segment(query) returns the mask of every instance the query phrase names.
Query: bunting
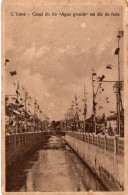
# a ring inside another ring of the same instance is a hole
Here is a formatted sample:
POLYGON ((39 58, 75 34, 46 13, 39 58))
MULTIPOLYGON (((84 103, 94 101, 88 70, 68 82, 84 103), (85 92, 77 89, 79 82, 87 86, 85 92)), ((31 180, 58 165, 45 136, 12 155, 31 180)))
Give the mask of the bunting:
POLYGON ((9 59, 5 59, 5 65, 6 67, 6 63, 11 61, 9 59))
POLYGON ((11 71, 10 74, 12 76, 17 75, 17 72, 15 71, 11 71))
POLYGON ((18 104, 20 102, 16 99, 15 103, 18 104))
POLYGON ((99 110, 103 109, 103 107, 101 106, 99 106, 99 110))
POLYGON ((124 31, 118 31, 118 36, 116 37, 121 38, 124 36, 124 31))
POLYGON ((109 65, 109 63, 106 67, 106 69, 112 69, 112 65, 109 65))
POLYGON ((115 111, 111 111, 110 109, 110 113, 115 113, 115 111))
POLYGON ((75 94, 75 101, 77 101, 77 98, 75 94))
POLYGON ((116 48, 114 55, 118 55, 120 50, 120 48, 116 48))
POLYGON ((99 80, 99 81, 103 81, 103 80, 105 77, 105 75, 102 75, 99 80))
POLYGON ((20 94, 17 89, 16 92, 20 97, 20 94))

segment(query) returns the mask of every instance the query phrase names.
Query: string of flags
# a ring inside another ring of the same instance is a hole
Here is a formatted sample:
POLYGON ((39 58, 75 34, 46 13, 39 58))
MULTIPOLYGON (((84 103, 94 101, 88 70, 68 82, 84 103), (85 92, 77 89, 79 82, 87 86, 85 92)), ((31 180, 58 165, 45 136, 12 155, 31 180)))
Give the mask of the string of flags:
MULTIPOLYGON (((13 102, 14 100, 13 104, 17 104, 19 109, 20 108, 24 107, 24 105, 22 105, 22 103, 28 99, 32 100, 30 99, 32 99, 31 96, 29 96, 28 92, 26 92, 24 87, 21 88, 25 91, 25 100, 22 99, 24 98, 20 97, 20 99, 18 100, 18 96, 20 96, 19 87, 19 80, 18 82, 16 91, 17 97, 17 98, 12 98, 13 102), (21 101, 23 101, 21 104, 19 101, 20 100, 21 101)), ((9 72, 11 76, 13 76, 17 75, 17 71, 15 70, 13 70, 9 72)), ((42 112, 39 107, 39 105, 37 105, 37 101, 35 99, 35 107, 39 109, 39 113, 43 113, 42 112)), ((11 61, 9 59, 5 59, 5 67, 7 63, 11 61)), ((5 97, 5 100, 7 104, 9 98, 7 97, 5 97)), ((16 84, 17 83, 13 82, 13 85, 16 86, 16 84)), ((31 105, 28 101, 28 106, 32 106, 31 105)), ((27 111, 30 112, 30 110, 27 111)))

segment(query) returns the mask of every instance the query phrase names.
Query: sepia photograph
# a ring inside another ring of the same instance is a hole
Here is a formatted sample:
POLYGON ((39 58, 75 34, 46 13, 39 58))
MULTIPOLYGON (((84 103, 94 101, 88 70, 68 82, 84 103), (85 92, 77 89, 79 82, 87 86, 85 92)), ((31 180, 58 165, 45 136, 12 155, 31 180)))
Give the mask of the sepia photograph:
POLYGON ((124 20, 125 14, 123 0, 121 4, 86 4, 80 0, 76 1, 37 1, 19 2, 15 0, 3 1, 2 11, 3 21, 4 47, 3 51, 4 59, 2 73, 4 80, 4 110, 2 111, 4 124, 3 125, 2 132, 5 148, 3 148, 3 152, 4 186, 4 193, 13 192, 87 192, 91 190, 94 192, 124 192, 125 188, 125 155, 124 148, 125 132, 124 115, 125 111, 124 94, 124 53, 125 35, 124 20))

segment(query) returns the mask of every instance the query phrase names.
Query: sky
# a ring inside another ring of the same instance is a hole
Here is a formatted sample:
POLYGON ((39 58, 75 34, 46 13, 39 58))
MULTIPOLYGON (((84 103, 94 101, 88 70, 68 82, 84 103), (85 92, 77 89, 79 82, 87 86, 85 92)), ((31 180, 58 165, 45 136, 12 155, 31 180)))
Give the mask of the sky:
MULTIPOLYGON (((97 74, 97 76, 105 75, 105 80, 117 80, 118 71, 117 70, 117 56, 113 54, 117 45, 117 38, 118 28, 123 31, 123 13, 122 6, 57 6, 46 6, 42 7, 34 6, 12 6, 6 6, 5 21, 5 57, 10 60, 5 67, 6 79, 6 95, 15 94, 16 86, 13 84, 19 82, 20 90, 20 96, 24 98, 24 91, 22 88, 23 86, 32 98, 29 102, 31 106, 27 105, 27 108, 34 112, 34 101, 36 99, 42 111, 52 120, 59 120, 64 119, 64 116, 74 100, 76 94, 78 101, 79 109, 83 109, 83 104, 82 100, 84 91, 84 83, 85 85, 87 94, 86 95, 88 112, 86 113, 88 118, 92 113, 92 84, 91 69, 93 68, 97 74), (48 13, 56 12, 58 16, 32 16, 32 12, 50 12, 48 13), (65 17, 58 14, 63 12, 64 13, 80 13, 84 12, 88 14, 87 16, 79 16, 75 17, 69 16, 65 17), (104 14, 107 12, 112 13, 120 13, 120 16, 89 16, 90 13, 97 13, 99 12, 104 14), (21 16, 10 16, 11 11, 12 13, 19 12, 19 13, 24 12, 31 15, 21 16), (10 71, 12 71, 16 69, 17 75, 13 76, 10 76, 10 71), (105 69, 107 64, 112 64, 112 70, 105 69)), ((109 116, 111 111, 116 111, 116 96, 113 91, 113 83, 109 83, 105 84, 101 84, 105 91, 101 92, 99 91, 96 99, 97 103, 97 115, 101 115, 104 113, 109 116), (109 97, 109 103, 106 102, 106 97, 109 97), (99 106, 104 107, 99 110, 99 106)), ((120 41, 120 56, 121 78, 123 81, 123 37, 120 41)), ((98 85, 95 81, 95 92, 98 85)), ((82 117, 83 110, 80 115, 82 117)))

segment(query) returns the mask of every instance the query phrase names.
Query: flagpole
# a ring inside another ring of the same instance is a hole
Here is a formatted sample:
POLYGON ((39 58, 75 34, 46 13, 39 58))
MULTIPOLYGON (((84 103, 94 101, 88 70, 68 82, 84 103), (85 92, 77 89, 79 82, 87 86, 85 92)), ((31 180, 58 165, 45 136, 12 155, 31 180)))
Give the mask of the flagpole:
POLYGON ((39 129, 38 130, 39 121, 39 106, 38 104, 37 111, 37 132, 39 129))
POLYGON ((76 93, 75 95, 75 131, 77 131, 76 122, 76 116, 77 112, 76 105, 76 93))
MULTIPOLYGON (((117 114, 118 118, 117 116, 118 128, 118 132, 120 136, 121 131, 120 133, 121 130, 120 121, 121 123, 120 118, 120 54, 119 56, 120 51, 118 54, 118 105, 117 114)), ((120 46, 120 42, 119 29, 118 30, 118 49, 120 46)))
POLYGON ((73 132, 74 130, 74 104, 72 102, 72 110, 73 114, 72 112, 73 122, 72 120, 73 128, 73 132))
POLYGON ((84 134, 85 132, 85 108, 86 110, 85 105, 85 83, 84 86, 84 134))
MULTIPOLYGON (((17 87, 17 111, 18 109, 18 103, 19 91, 18 93, 19 87, 19 82, 18 80, 17 87)), ((16 135, 18 131, 18 127, 19 119, 18 114, 17 113, 17 117, 16 128, 16 135)))
POLYGON ((76 114, 75 119, 76 131, 78 130, 78 118, 77 105, 77 98, 75 93, 75 104, 76 114))
POLYGON ((26 114, 27 108, 26 105, 27 99, 26 95, 27 97, 26 93, 27 93, 25 90, 25 125, 26 123, 25 134, 27 131, 27 123, 26 114))
POLYGON ((95 97, 94 90, 93 77, 93 71, 92 73, 92 82, 93 96, 93 106, 94 120, 94 129, 96 135, 96 119, 95 106, 95 97))

